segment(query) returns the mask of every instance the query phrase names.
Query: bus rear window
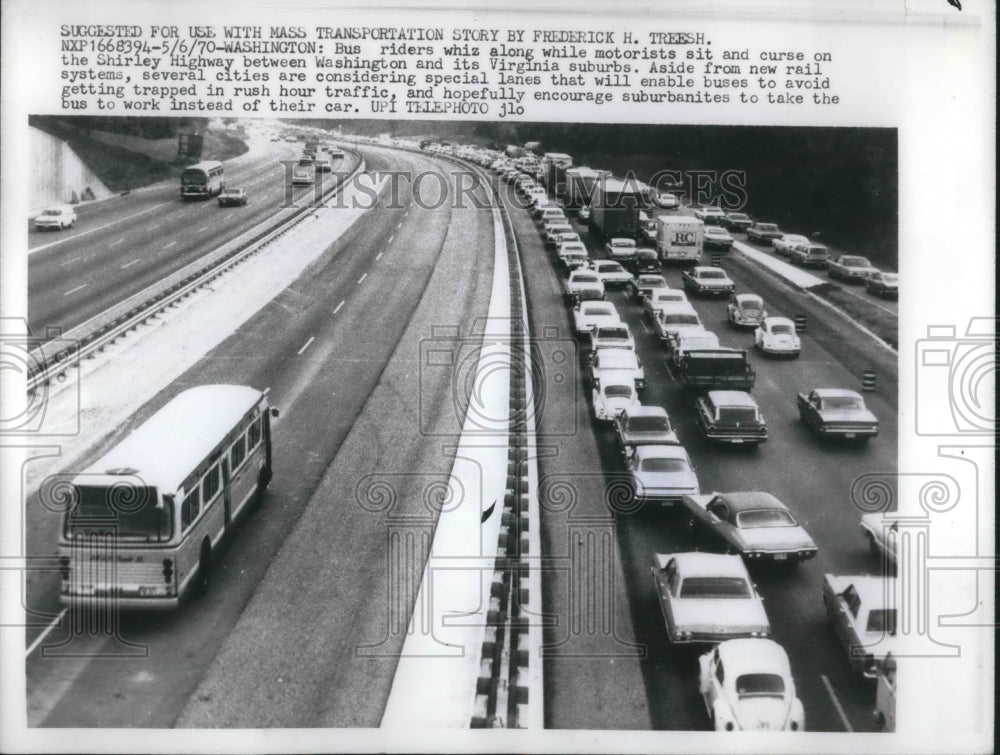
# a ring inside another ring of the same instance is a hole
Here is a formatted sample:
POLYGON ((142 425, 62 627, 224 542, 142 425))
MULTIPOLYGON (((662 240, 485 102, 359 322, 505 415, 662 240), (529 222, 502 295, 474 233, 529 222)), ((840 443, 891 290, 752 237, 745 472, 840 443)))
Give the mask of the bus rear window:
POLYGON ((76 529, 95 528, 107 531, 114 531, 118 538, 140 538, 160 542, 169 540, 172 534, 170 505, 167 501, 159 502, 155 488, 125 484, 110 486, 74 486, 73 496, 74 504, 67 517, 67 535, 71 537, 76 529))

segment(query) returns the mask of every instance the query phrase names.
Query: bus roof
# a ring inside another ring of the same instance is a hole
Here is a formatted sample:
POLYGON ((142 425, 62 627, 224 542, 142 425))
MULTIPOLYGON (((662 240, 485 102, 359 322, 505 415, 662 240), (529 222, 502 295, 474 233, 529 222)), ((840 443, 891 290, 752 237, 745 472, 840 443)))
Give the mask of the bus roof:
POLYGON ((186 390, 171 400, 85 471, 75 482, 79 484, 96 483, 112 484, 122 478, 109 474, 109 470, 122 470, 118 474, 129 474, 167 494, 176 491, 186 478, 223 440, 249 410, 261 400, 262 392, 251 387, 235 385, 203 385, 186 390))
POLYGON ((206 171, 223 166, 221 162, 216 160, 210 160, 206 161, 203 161, 187 167, 184 171, 191 170, 199 170, 206 171))

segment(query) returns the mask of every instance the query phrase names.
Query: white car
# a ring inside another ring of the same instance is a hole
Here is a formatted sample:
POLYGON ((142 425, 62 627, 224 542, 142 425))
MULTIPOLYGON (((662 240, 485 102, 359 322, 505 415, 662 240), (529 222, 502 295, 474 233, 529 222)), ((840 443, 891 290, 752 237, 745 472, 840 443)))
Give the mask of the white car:
POLYGON ((745 293, 734 295, 727 306, 727 318, 730 324, 735 327, 752 328, 759 326, 768 315, 761 297, 755 294, 745 293))
POLYGON ((640 300, 651 295, 654 291, 665 290, 669 288, 668 284, 663 275, 657 274, 641 274, 631 282, 631 292, 636 298, 640 300))
POLYGON ((735 285, 723 268, 711 266, 696 266, 683 272, 682 277, 684 288, 695 293, 710 295, 724 295, 733 293, 735 285))
POLYGON ((629 411, 640 405, 633 380, 609 382, 597 388, 593 389, 592 394, 593 403, 596 419, 604 421, 613 421, 622 411, 629 411))
POLYGON ((755 331, 754 335, 755 339, 754 346, 764 354, 798 357, 801 350, 801 342, 794 325, 793 321, 787 318, 774 316, 766 317, 755 331))
POLYGON ((787 655, 783 648, 772 640, 761 638, 743 638, 724 641, 699 658, 699 689, 715 731, 805 731, 804 707, 798 698, 787 655))
POLYGON ((700 491, 699 481, 688 454, 682 445, 654 444, 656 445, 638 445, 626 449, 626 467, 631 477, 634 500, 643 504, 654 503, 669 506, 679 502, 686 495, 697 495, 700 491))
POLYGON ((593 266, 594 271, 598 274, 606 288, 614 286, 626 286, 633 281, 633 277, 631 273, 624 269, 618 262, 605 260, 596 260, 593 266))
POLYGON ((594 290, 599 292, 599 298, 603 299, 605 295, 605 287, 599 276, 593 271, 588 268, 581 268, 572 271, 565 283, 564 296, 567 301, 571 301, 578 297, 581 290, 585 289, 594 290))
POLYGON ((646 315, 652 322, 658 318, 657 311, 661 309, 668 308, 676 304, 690 304, 686 294, 683 290, 677 289, 655 289, 643 301, 643 308, 646 315))
POLYGON ((694 216, 698 219, 703 221, 706 225, 710 224, 721 225, 726 217, 726 213, 721 208, 712 206, 702 207, 694 211, 694 216))
POLYGON ((629 327, 625 322, 615 324, 598 326, 591 332, 591 349, 593 353, 601 347, 635 349, 635 341, 629 327))
POLYGON ((680 206, 679 198, 674 194, 670 193, 659 193, 654 200, 659 207, 665 209, 678 209, 680 206))
POLYGON ((75 224, 77 217, 72 207, 64 205, 46 208, 42 213, 35 217, 33 222, 36 230, 61 230, 72 227, 75 224))
POLYGON ((668 638, 672 644, 715 642, 746 637, 768 637, 771 633, 771 627, 761 599, 740 556, 702 552, 688 552, 671 554, 655 554, 653 570, 655 585, 666 625, 668 638))
POLYGON ((600 326, 618 324, 621 320, 617 311, 612 303, 604 301, 583 301, 575 307, 574 314, 575 329, 578 334, 585 335, 590 335, 593 330, 600 326))
POLYGON ((679 303, 669 306, 664 306, 656 310, 656 318, 653 323, 653 331, 662 342, 669 342, 689 333, 701 332, 705 329, 697 313, 690 304, 679 303))
POLYGON ((563 259, 564 255, 571 252, 574 253, 583 254, 586 258, 588 255, 587 250, 583 242, 578 239, 565 241, 557 247, 557 254, 561 261, 563 259))
POLYGON ((780 237, 772 239, 772 246, 775 252, 783 256, 789 256, 791 249, 796 246, 809 243, 809 238, 805 236, 796 234, 782 234, 780 237))
POLYGON ((706 225, 703 244, 705 249, 711 249, 727 251, 733 246, 734 240, 728 230, 721 226, 710 225, 706 225))
POLYGON ((873 576, 837 576, 825 573, 823 585, 823 601, 829 619, 846 650, 851 668, 870 679, 876 679, 879 666, 890 652, 896 648, 897 610, 895 604, 896 578, 873 576))
POLYGON ((869 546, 873 552, 883 557, 893 564, 897 564, 898 538, 898 519, 889 517, 882 513, 876 512, 863 514, 861 518, 861 527, 869 546))
POLYGON ((634 350, 614 347, 597 349, 591 360, 590 376, 593 387, 599 388, 602 383, 609 382, 619 382, 624 379, 633 379, 637 390, 642 391, 646 384, 643 366, 634 350))
POLYGON ((556 220, 558 221, 546 222, 543 232, 543 238, 545 246, 551 248, 558 248, 558 242, 560 234, 571 234, 578 237, 571 226, 563 220, 556 220))
POLYGON ((721 348, 718 335, 703 328, 699 330, 691 331, 679 335, 670 342, 671 350, 671 360, 675 365, 679 365, 684 354, 691 350, 716 350, 721 348))
POLYGON ((612 260, 620 262, 626 262, 634 259, 636 255, 636 242, 631 238, 611 238, 606 244, 604 250, 607 257, 612 260))

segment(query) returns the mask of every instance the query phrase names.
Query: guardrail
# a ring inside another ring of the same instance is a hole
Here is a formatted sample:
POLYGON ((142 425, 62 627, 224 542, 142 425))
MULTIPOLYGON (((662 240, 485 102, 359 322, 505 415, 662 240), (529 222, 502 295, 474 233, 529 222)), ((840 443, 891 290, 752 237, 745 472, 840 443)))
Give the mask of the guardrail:
POLYGON ((283 212, 271 217, 204 256, 65 333, 51 328, 47 332, 48 337, 56 340, 40 344, 30 354, 32 366, 28 376, 28 393, 31 398, 40 386, 48 385, 52 378, 79 364, 80 360, 100 350, 140 324, 173 305, 259 251, 311 215, 314 205, 335 196, 350 179, 365 171, 363 158, 353 172, 335 176, 338 180, 305 207, 292 206, 283 212))

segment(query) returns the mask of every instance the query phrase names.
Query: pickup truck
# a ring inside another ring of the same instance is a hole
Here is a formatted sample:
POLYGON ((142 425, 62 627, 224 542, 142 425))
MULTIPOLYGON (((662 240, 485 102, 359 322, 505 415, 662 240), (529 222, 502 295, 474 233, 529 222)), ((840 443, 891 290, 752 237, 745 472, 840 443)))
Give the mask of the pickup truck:
POLYGON ((823 586, 823 600, 827 615, 837 635, 846 649, 851 667, 870 679, 876 679, 879 666, 893 648, 897 625, 897 611, 893 604, 895 589, 895 578, 875 576, 837 576, 825 574, 823 586))
POLYGON ((754 384, 756 375, 754 370, 748 362, 745 351, 732 349, 719 349, 715 350, 689 350, 681 358, 677 368, 678 376, 684 387, 700 390, 727 389, 743 391, 750 391, 754 384))

